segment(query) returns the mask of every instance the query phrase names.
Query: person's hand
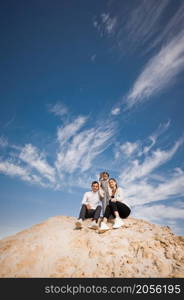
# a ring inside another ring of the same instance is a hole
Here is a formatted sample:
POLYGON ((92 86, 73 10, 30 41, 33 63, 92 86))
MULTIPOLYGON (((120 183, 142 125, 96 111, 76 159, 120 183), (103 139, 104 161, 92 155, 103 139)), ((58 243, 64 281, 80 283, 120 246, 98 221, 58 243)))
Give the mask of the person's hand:
POLYGON ((86 204, 87 209, 90 210, 92 208, 90 204, 86 204))

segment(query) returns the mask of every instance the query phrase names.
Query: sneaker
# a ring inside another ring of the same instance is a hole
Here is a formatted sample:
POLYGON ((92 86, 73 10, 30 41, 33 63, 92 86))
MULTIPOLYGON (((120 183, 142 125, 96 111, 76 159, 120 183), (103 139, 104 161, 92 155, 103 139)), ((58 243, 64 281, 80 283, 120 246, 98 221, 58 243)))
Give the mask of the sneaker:
POLYGON ((112 228, 114 229, 118 229, 119 228, 123 225, 124 225, 124 221, 120 218, 116 218, 114 224, 112 228))
POLYGON ((99 233, 102 233, 110 229, 107 225, 107 224, 103 222, 102 221, 99 229, 99 233))
POLYGON ((81 229, 82 227, 83 220, 82 219, 78 219, 80 220, 77 220, 75 224, 77 229, 81 229))
POLYGON ((98 230, 98 225, 95 220, 93 221, 92 222, 88 227, 88 228, 96 230, 97 228, 98 230))

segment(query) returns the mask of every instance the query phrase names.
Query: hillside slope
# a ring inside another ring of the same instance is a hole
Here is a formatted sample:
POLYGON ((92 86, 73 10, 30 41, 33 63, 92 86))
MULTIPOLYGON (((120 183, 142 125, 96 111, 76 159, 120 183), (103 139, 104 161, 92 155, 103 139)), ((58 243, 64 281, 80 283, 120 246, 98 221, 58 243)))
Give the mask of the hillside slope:
POLYGON ((125 219, 125 224, 122 228, 110 231, 100 234, 88 228, 89 220, 84 221, 84 228, 81 230, 75 230, 75 217, 57 216, 51 218, 40 224, 35 225, 30 228, 20 232, 15 235, 5 238, 0 241, 0 277, 184 277, 184 237, 174 235, 170 228, 152 224, 143 220, 132 218, 125 219))

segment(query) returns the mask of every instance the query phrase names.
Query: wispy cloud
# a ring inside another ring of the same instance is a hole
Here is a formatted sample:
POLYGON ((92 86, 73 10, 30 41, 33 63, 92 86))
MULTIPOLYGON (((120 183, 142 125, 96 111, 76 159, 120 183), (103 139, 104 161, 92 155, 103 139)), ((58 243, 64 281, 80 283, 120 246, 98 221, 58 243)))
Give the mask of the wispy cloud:
MULTIPOLYGON (((73 135, 69 137, 74 137, 70 140, 69 140, 65 147, 61 148, 57 155, 56 167, 59 171, 71 173, 78 169, 81 169, 81 171, 85 171, 90 168, 93 160, 102 152, 108 147, 110 143, 110 139, 112 138, 113 134, 113 127, 109 126, 105 126, 101 128, 100 127, 96 127, 89 129, 85 129, 74 136, 73 135)), ((80 129, 78 128, 77 132, 80 129)))
MULTIPOLYGON (((106 12, 101 13, 98 17, 93 18, 93 25, 97 30, 102 37, 110 37, 114 47, 124 52, 126 51, 131 52, 141 48, 143 45, 149 47, 153 40, 156 40, 158 36, 162 35, 162 41, 169 36, 169 30, 166 30, 164 35, 161 34, 167 26, 167 22, 165 25, 165 20, 164 16, 165 12, 168 8, 172 1, 168 0, 159 1, 151 0, 147 1, 143 0, 141 1, 137 1, 129 2, 128 5, 123 2, 117 2, 113 1, 110 5, 107 5, 106 12)), ((172 22, 172 26, 175 27, 179 23, 175 16, 172 22)), ((177 10, 176 15, 180 16, 178 12, 180 9, 177 10)))
POLYGON ((182 137, 177 140, 172 147, 162 150, 157 144, 162 145, 162 140, 158 138, 165 132, 167 131, 170 125, 170 121, 167 122, 159 125, 159 126, 148 138, 143 141, 126 142, 119 146, 119 155, 117 158, 117 164, 122 171, 119 175, 119 183, 124 187, 125 195, 132 205, 139 205, 147 203, 169 199, 171 197, 184 197, 184 172, 181 167, 176 167, 172 170, 164 171, 169 169, 163 169, 163 165, 165 165, 172 160, 177 151, 183 146, 184 138, 182 137), (146 142, 150 140, 150 144, 147 146, 143 146, 146 142), (162 171, 160 173, 160 167, 162 167, 162 171))
MULTIPOLYGON (((119 58, 124 56, 125 53, 132 54, 136 53, 136 55, 145 55, 156 50, 158 52, 160 48, 167 44, 167 45, 178 35, 182 36, 184 20, 184 5, 182 1, 176 1, 174 5, 172 0, 154 1, 156 0, 143 0, 139 1, 130 1, 128 4, 123 1, 116 1, 108 2, 104 12, 93 18, 93 25, 102 38, 106 38, 110 39, 109 48, 119 54, 119 58), (108 21, 110 29, 108 31, 108 21)), ((144 96, 149 96, 149 92, 145 92, 144 96)), ((158 82, 160 80, 159 76, 158 82)))
MULTIPOLYGON (((159 1, 151 0, 149 1, 144 1, 138 2, 138 5, 136 6, 129 12, 126 24, 125 25, 125 30, 128 35, 128 40, 135 44, 139 43, 143 44, 154 36, 155 33, 158 32, 159 26, 159 22, 161 18, 163 13, 170 1, 170 0, 159 1)), ((119 38, 120 37, 122 33, 120 30, 119 34, 119 38)))
MULTIPOLYGON (((88 128, 87 124, 88 117, 84 116, 79 116, 72 120, 57 128, 57 140, 55 140, 56 150, 56 156, 51 158, 49 163, 46 153, 31 144, 27 144, 22 147, 14 145, 9 147, 11 151, 7 160, 7 154, 5 159, 1 158, 0 163, 0 172, 6 175, 12 176, 16 176, 25 181, 32 183, 38 184, 45 187, 49 187, 55 189, 62 189, 60 182, 62 178, 69 186, 79 184, 81 182, 74 180, 75 176, 80 177, 90 178, 91 175, 86 173, 87 170, 94 167, 94 160, 113 143, 113 138, 115 130, 114 125, 111 121, 101 122, 97 121, 96 126, 88 128)), ((6 141, 2 139, 1 141, 3 145, 6 141)))
POLYGON ((63 126, 58 128, 57 133, 57 139, 61 148, 63 146, 81 129, 81 128, 86 122, 87 121, 87 117, 80 116, 75 119, 75 120, 70 123, 66 124, 63 126))
POLYGON ((0 173, 7 175, 11 177, 17 177, 24 181, 31 183, 33 183, 44 187, 48 186, 47 184, 42 181, 41 177, 35 174, 31 174, 29 170, 27 168, 23 167, 11 162, 7 161, 0 161, 0 173))
POLYGON ((132 161, 130 166, 129 166, 122 172, 121 176, 122 180, 126 183, 134 181, 136 179, 142 178, 153 172, 154 170, 171 159, 183 142, 183 139, 179 139, 172 148, 167 151, 162 150, 158 149, 154 151, 152 151, 151 155, 145 158, 145 159, 142 163, 137 159, 132 161))
POLYGON ((113 109, 112 108, 111 113, 113 115, 119 115, 121 111, 121 108, 119 107, 117 107, 113 109))
POLYGON ((143 150, 138 153, 138 156, 140 156, 144 154, 144 155, 149 152, 156 143, 156 142, 159 137, 160 136, 169 128, 170 124, 170 120, 167 122, 159 125, 159 126, 157 130, 149 136, 148 140, 150 141, 150 144, 143 147, 143 150))
POLYGON ((101 36, 107 35, 110 36, 114 34, 115 33, 118 22, 118 20, 117 16, 110 16, 112 15, 108 12, 104 12, 100 15, 100 19, 99 17, 98 21, 96 17, 93 21, 93 25, 99 32, 101 36))
POLYGON ((27 144, 22 150, 19 156, 20 159, 25 162, 30 166, 38 171, 43 177, 47 178, 50 182, 54 183, 55 181, 55 172, 54 168, 50 166, 46 160, 45 155, 39 151, 36 147, 30 144, 27 144))
POLYGON ((139 146, 138 143, 125 142, 125 143, 120 146, 120 148, 121 152, 127 156, 128 157, 129 157, 137 150, 139 146))
POLYGON ((156 143, 158 139, 169 127, 171 122, 170 123, 170 120, 165 123, 160 123, 157 129, 147 138, 143 141, 138 140, 133 142, 126 141, 126 142, 117 145, 115 151, 115 157, 116 159, 121 157, 122 156, 126 158, 127 159, 125 160, 130 159, 132 162, 135 157, 138 158, 142 157, 140 156, 145 156, 149 153, 156 143))
POLYGON ((171 85, 175 80, 177 75, 183 70, 184 66, 184 32, 182 32, 171 41, 159 51, 159 53, 149 60, 128 94, 125 101, 128 109, 132 108, 135 104, 141 103, 149 99, 160 91, 165 89, 171 85))
POLYGON ((150 183, 148 182, 148 178, 145 178, 136 182, 132 182, 124 185, 125 195, 132 205, 137 205, 154 202, 156 201, 167 200, 172 197, 176 197, 175 198, 184 196, 184 174, 182 170, 182 174, 176 174, 169 178, 169 176, 165 176, 165 182, 157 183, 153 183, 155 182, 150 183))
POLYGON ((136 208, 132 213, 133 217, 147 220, 147 221, 163 225, 166 225, 170 227, 175 234, 183 235, 183 230, 181 224, 184 218, 184 202, 180 202, 176 201, 175 203, 164 205, 165 204, 147 205, 149 204, 136 206, 136 208))
POLYGON ((68 114, 68 109, 65 104, 64 104, 60 102, 57 103, 49 106, 49 111, 55 115, 58 116, 63 117, 63 116, 68 114))
POLYGON ((136 211, 135 211, 134 215, 139 218, 142 218, 154 221, 162 221, 165 219, 170 219, 174 220, 175 219, 184 219, 184 210, 182 205, 180 208, 180 205, 175 206, 163 205, 154 205, 152 206, 143 206, 137 207, 136 211))
MULTIPOLYGON (((175 36, 182 30, 184 22, 184 5, 181 1, 181 5, 178 8, 175 13, 171 18, 170 20, 163 29, 159 33, 156 37, 150 44, 150 45, 147 50, 148 51, 152 49, 166 41, 170 40, 175 36)), ((179 2, 178 3, 179 5, 179 2)))
POLYGON ((102 13, 101 17, 102 21, 102 22, 104 25, 105 31, 109 34, 115 33, 114 32, 115 28, 117 24, 117 17, 109 17, 111 16, 107 13, 102 13))

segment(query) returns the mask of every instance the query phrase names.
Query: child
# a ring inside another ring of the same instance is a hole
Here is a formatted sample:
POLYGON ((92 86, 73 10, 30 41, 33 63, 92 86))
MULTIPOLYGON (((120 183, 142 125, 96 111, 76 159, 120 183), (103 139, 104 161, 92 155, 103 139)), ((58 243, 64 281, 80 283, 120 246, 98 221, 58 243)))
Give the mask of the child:
POLYGON ((105 171, 101 173, 100 174, 99 182, 100 190, 100 195, 102 199, 102 211, 104 215, 105 211, 105 210, 107 206, 109 203, 110 198, 109 193, 109 173, 105 171))

